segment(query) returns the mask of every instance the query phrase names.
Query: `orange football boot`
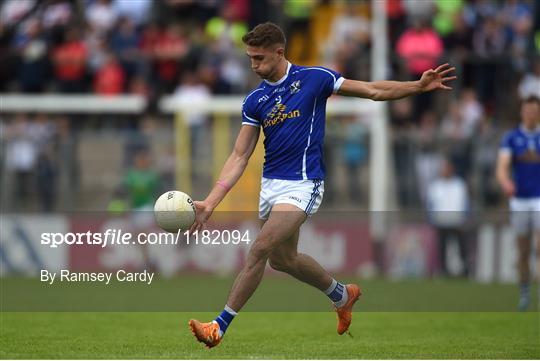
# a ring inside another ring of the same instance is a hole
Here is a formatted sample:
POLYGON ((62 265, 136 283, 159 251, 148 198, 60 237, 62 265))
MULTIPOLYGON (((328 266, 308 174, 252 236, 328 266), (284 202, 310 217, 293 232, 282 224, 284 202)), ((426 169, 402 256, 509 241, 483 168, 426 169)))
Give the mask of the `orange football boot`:
POLYGON ((354 284, 346 284, 345 288, 348 294, 348 300, 344 306, 338 308, 334 306, 336 311, 338 320, 337 329, 338 334, 341 335, 348 330, 352 320, 352 309, 354 305, 361 295, 361 291, 358 285, 354 284))
POLYGON ((193 334, 199 342, 205 343, 206 347, 211 348, 217 346, 220 342, 222 338, 219 333, 219 325, 215 322, 202 323, 196 320, 192 319, 189 322, 189 326, 193 334))

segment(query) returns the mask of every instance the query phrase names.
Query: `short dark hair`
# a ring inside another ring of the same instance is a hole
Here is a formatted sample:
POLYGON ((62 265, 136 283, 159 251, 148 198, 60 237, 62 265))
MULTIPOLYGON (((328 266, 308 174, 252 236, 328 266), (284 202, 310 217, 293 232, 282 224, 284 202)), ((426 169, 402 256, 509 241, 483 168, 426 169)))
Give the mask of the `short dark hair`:
POLYGON ((539 106, 540 108, 540 98, 534 95, 530 95, 532 96, 529 96, 523 100, 523 104, 535 104, 539 106))
POLYGON ((286 42, 286 38, 284 33, 282 29, 274 23, 270 22, 266 22, 258 25, 249 32, 242 37, 242 41, 248 46, 265 47, 263 48, 271 47, 276 45, 280 45, 285 46, 286 42))

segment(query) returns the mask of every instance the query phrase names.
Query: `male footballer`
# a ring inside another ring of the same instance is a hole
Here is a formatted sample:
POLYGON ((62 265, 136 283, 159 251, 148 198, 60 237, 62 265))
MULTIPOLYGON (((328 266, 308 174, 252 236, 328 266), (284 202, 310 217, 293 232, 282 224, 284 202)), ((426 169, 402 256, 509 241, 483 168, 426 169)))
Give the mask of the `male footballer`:
POLYGON ((456 78, 450 74, 455 70, 446 63, 435 69, 424 72, 420 80, 407 82, 385 81, 366 82, 346 79, 336 72, 322 67, 305 67, 292 64, 284 57, 286 40, 283 31, 276 25, 268 22, 259 25, 243 37, 252 69, 262 80, 258 87, 248 94, 242 106, 242 125, 233 150, 223 167, 218 181, 204 201, 196 202, 196 220, 190 231, 201 230, 217 206, 242 175, 255 148, 262 127, 265 137, 264 141, 265 155, 259 205, 259 218, 264 221, 261 229, 249 252, 244 266, 234 282, 224 309, 212 322, 204 323, 191 319, 188 324, 196 338, 210 348, 219 344, 234 318, 256 290, 263 276, 267 261, 273 269, 284 272, 324 292, 334 304, 338 319, 337 332, 341 335, 347 331, 351 322, 353 306, 361 294, 359 286, 354 284, 345 285, 337 281, 312 258, 308 255, 296 252, 300 227, 308 217, 316 212, 323 198, 325 171, 322 152, 325 127, 325 111, 327 99, 333 94, 370 99, 379 101, 396 99, 437 89, 451 90, 445 83, 456 78))
POLYGON ((524 311, 529 307, 530 299, 530 259, 534 236, 537 236, 537 267, 540 267, 540 99, 535 96, 524 100, 521 106, 521 123, 518 127, 508 132, 503 138, 498 158, 496 173, 498 181, 504 192, 510 199, 511 222, 517 236, 518 252, 518 261, 520 288, 520 295, 518 305, 519 310, 524 311))

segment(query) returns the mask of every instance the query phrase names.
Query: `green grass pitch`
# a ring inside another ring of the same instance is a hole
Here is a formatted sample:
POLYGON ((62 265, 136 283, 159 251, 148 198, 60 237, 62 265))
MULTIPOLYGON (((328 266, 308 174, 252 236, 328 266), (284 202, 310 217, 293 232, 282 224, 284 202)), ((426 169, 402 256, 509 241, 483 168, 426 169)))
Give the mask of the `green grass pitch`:
POLYGON ((83 312, 79 313, 2 313, 1 357, 5 359, 34 358, 61 359, 142 359, 146 358, 183 359, 250 359, 255 358, 290 359, 361 359, 365 358, 428 359, 479 359, 538 359, 540 355, 538 332, 538 313, 382 313, 378 312, 356 313, 351 331, 354 337, 338 336, 335 330, 335 316, 328 312, 298 313, 244 312, 237 317, 220 345, 210 351, 195 341, 187 326, 190 316, 209 320, 215 313, 164 313, 156 312, 108 313, 83 312))
POLYGON ((31 279, 1 279, 0 356, 4 359, 276 359, 540 359, 540 313, 533 307, 534 312, 514 313, 517 293, 516 285, 482 285, 472 282, 455 280, 409 281, 362 280, 363 295, 356 307, 351 330, 353 337, 336 335, 336 315, 330 311, 329 301, 318 291, 287 277, 266 277, 252 299, 231 325, 222 344, 211 350, 196 342, 187 325, 189 319, 212 320, 221 309, 233 279, 201 276, 184 276, 171 279, 160 279, 150 286, 86 285, 48 286, 31 279))

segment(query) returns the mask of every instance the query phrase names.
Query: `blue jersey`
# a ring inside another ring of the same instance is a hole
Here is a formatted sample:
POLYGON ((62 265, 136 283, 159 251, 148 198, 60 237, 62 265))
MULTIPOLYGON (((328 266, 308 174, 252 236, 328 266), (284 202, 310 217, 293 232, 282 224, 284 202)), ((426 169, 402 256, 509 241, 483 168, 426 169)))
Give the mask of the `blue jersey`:
POLYGON ((512 167, 513 175, 516 186, 516 198, 533 198, 540 197, 540 126, 534 131, 528 131, 522 128, 517 128, 507 133, 503 138, 501 146, 501 151, 511 153, 512 161, 512 167))
POLYGON ((325 169, 323 161, 323 141, 325 129, 326 101, 337 90, 344 80, 341 75, 331 70, 321 67, 305 67, 289 64, 286 73, 278 82, 264 81, 245 98, 242 109, 242 124, 263 127, 264 136, 265 158, 263 170, 263 177, 273 179, 298 180, 305 180, 324 179, 325 169))

